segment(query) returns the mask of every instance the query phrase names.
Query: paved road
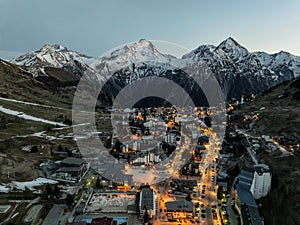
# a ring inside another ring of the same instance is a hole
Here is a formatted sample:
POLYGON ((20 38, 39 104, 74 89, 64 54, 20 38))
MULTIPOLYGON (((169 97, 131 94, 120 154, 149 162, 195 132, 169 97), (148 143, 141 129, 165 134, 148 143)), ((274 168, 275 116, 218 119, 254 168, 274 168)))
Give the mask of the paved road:
MULTIPOLYGON (((218 157, 217 143, 217 139, 216 135, 212 134, 211 137, 211 144, 207 146, 207 152, 205 156, 202 160, 204 164, 203 169, 203 174, 202 178, 197 177, 200 182, 197 193, 196 199, 193 200, 199 199, 199 205, 204 204, 204 206, 201 210, 205 209, 205 213, 200 212, 199 219, 189 219, 181 220, 181 224, 192 224, 196 225, 197 220, 200 222, 197 224, 208 225, 212 225, 221 224, 221 222, 218 213, 218 220, 213 220, 212 211, 212 205, 217 205, 216 182, 216 180, 212 181, 212 176, 216 176, 216 167, 212 168, 213 161, 218 157), (202 198, 203 185, 205 185, 205 196, 206 197, 202 198), (205 214, 205 218, 201 218, 201 214, 205 214), (206 174, 205 169, 207 169, 206 174)), ((167 193, 169 179, 164 185, 156 185, 156 192, 159 192, 159 197, 157 201, 157 214, 155 217, 154 225, 164 225, 179 224, 179 222, 167 222, 167 215, 165 211, 165 201, 174 201, 173 197, 169 196, 167 193), (159 212, 161 208, 162 212, 159 212)), ((173 175, 176 177, 185 179, 186 176, 179 177, 178 173, 173 175)))

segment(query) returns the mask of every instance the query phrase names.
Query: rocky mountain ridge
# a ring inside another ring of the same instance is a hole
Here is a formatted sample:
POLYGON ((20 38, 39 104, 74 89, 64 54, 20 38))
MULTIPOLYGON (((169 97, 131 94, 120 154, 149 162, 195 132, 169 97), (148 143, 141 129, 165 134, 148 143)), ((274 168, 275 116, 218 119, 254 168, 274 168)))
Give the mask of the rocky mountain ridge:
POLYGON ((149 41, 142 39, 137 42, 125 45, 122 47, 114 50, 99 58, 88 56, 75 51, 70 50, 60 45, 46 45, 38 51, 28 53, 12 60, 11 62, 20 65, 30 66, 31 71, 38 70, 43 72, 43 67, 55 67, 61 68, 80 77, 87 73, 92 74, 100 81, 103 77, 110 77, 110 84, 118 84, 117 91, 118 91, 129 83, 144 76, 160 76, 170 70, 176 83, 176 75, 180 69, 188 74, 191 71, 199 76, 203 76, 199 69, 199 65, 206 64, 217 79, 227 99, 237 98, 238 99, 243 95, 248 95, 260 93, 284 81, 293 79, 300 75, 300 57, 282 51, 275 54, 270 54, 263 52, 250 52, 231 37, 229 37, 217 46, 209 45, 202 45, 184 55, 179 59, 170 55, 160 53, 154 45, 149 41))

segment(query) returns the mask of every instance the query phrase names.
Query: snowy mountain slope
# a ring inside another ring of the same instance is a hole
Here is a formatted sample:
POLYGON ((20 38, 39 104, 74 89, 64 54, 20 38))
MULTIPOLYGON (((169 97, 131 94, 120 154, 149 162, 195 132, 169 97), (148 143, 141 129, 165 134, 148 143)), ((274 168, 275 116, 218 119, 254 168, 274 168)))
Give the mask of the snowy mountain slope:
POLYGON ((279 53, 272 54, 268 54, 264 52, 254 52, 253 54, 257 56, 262 65, 271 70, 275 73, 281 73, 284 77, 283 71, 281 71, 281 69, 285 69, 290 71, 295 77, 299 77, 300 75, 300 57, 296 56, 284 51, 280 51, 279 53))
POLYGON ((45 76, 49 75, 45 72, 45 68, 48 67, 61 68, 66 71, 72 73, 77 76, 81 77, 85 72, 95 73, 95 71, 88 65, 97 59, 96 58, 89 56, 83 54, 76 51, 70 50, 62 46, 57 44, 53 45, 46 44, 40 49, 20 56, 12 60, 11 62, 18 65, 27 66, 26 70, 31 73, 34 77, 45 76))
POLYGON ((257 53, 256 52, 252 53, 238 43, 232 38, 228 38, 216 47, 214 46, 203 45, 183 56, 182 60, 189 64, 197 64, 197 61, 205 61, 215 75, 228 98, 240 98, 241 95, 249 95, 252 93, 259 93, 279 83, 299 76, 300 62, 300 57, 294 56, 288 53, 281 52, 276 54, 271 55, 263 52, 257 53))
POLYGON ((63 65, 62 68, 63 69, 71 73, 72 73, 77 76, 81 77, 86 73, 92 74, 96 74, 97 73, 93 68, 81 61, 76 60, 72 60, 63 65))
POLYGON ((128 67, 138 63, 149 62, 169 63, 177 59, 176 57, 160 53, 151 42, 144 39, 140 39, 139 41, 131 44, 126 45, 120 48, 115 50, 104 56, 100 58, 91 64, 91 67, 98 71, 109 73, 117 71, 122 68, 128 67))
POLYGON ((62 67, 69 62, 75 60, 82 62, 86 64, 89 64, 95 60, 95 58, 80 53, 75 51, 69 50, 67 48, 57 44, 56 45, 52 45, 46 44, 40 49, 39 50, 22 55, 12 60, 11 62, 19 65, 39 67, 43 66, 47 66, 60 68, 62 67))
MULTIPOLYGON (((173 81, 184 89, 187 93, 191 93, 191 98, 197 101, 196 97, 193 93, 199 93, 198 102, 203 99, 202 103, 205 102, 201 90, 199 92, 199 86, 195 85, 195 83, 184 71, 179 68, 180 60, 173 56, 160 53, 151 42, 141 39, 138 42, 126 45, 107 54, 91 64, 91 67, 95 69, 101 77, 104 76, 109 78, 108 82, 105 85, 103 90, 111 92, 113 99, 126 85, 134 83, 134 81, 144 77, 157 77, 168 78, 164 80, 173 81)), ((174 85, 169 90, 169 96, 175 96, 177 91, 174 85)), ((141 96, 148 91, 147 90, 139 89, 140 95, 141 96)), ((151 78, 146 80, 146 82, 156 82, 151 78)), ((164 84, 156 83, 156 87, 164 84)))
POLYGON ((208 45, 202 45, 186 54, 180 59, 170 55, 160 53, 151 42, 143 39, 116 49, 97 59, 68 49, 59 45, 46 45, 38 51, 28 53, 13 60, 12 62, 18 64, 25 65, 43 72, 43 67, 59 67, 80 77, 85 74, 91 74, 93 80, 103 80, 103 76, 111 77, 106 88, 107 91, 112 90, 115 94, 128 84, 141 77, 150 76, 166 76, 181 84, 191 91, 192 87, 188 88, 188 86, 193 86, 192 81, 183 82, 187 77, 184 73, 196 75, 200 80, 205 81, 206 78, 199 68, 205 63, 216 77, 227 98, 239 98, 243 95, 250 95, 253 93, 259 93, 283 81, 292 79, 300 75, 300 57, 291 54, 286 52, 281 52, 274 54, 270 54, 263 52, 250 52, 244 47, 240 45, 237 41, 230 37, 223 41, 218 46, 208 45))

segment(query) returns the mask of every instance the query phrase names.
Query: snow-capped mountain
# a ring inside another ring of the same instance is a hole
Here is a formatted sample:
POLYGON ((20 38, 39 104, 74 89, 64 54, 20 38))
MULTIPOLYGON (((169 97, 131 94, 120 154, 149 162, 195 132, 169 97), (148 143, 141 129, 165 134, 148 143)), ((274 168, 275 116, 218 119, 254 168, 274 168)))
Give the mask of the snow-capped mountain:
POLYGON ((222 56, 224 54, 230 58, 234 61, 238 61, 243 58, 247 56, 248 52, 249 53, 247 49, 242 46, 236 41, 232 38, 230 37, 225 40, 218 46, 215 49, 215 50, 218 54, 222 56))
POLYGON ((67 48, 57 44, 53 45, 45 44, 41 49, 22 55, 12 60, 11 59, 11 63, 28 67, 27 69, 32 75, 36 77, 42 75, 49 75, 45 71, 45 67, 50 67, 61 68, 75 75, 80 77, 86 72, 94 73, 95 71, 88 65, 96 60, 96 58, 83 54, 79 52, 67 49, 67 48))
POLYGON ((159 62, 160 63, 169 63, 177 59, 176 57, 169 55, 160 53, 151 42, 144 39, 140 39, 139 41, 131 44, 126 45, 111 52, 103 56, 91 64, 91 67, 100 72, 104 72, 111 73, 119 70, 133 65, 133 64, 144 63, 146 62, 151 63, 159 62))
POLYGON ((243 95, 249 95, 252 93, 259 93, 279 83, 299 76, 300 66, 300 57, 287 53, 282 52, 275 54, 269 54, 262 52, 254 52, 252 53, 238 43, 232 38, 228 38, 219 45, 217 46, 207 45, 203 45, 183 56, 182 60, 191 65, 197 65, 197 61, 205 61, 216 77, 225 94, 229 98, 239 98, 243 95))
MULTIPOLYGON (((111 52, 107 53, 90 65, 97 72, 98 76, 109 78, 107 82, 104 87, 104 90, 108 90, 114 98, 122 88, 136 80, 137 80, 143 77, 148 77, 152 76, 163 77, 169 76, 170 79, 177 76, 171 76, 177 73, 173 70, 175 67, 171 65, 179 60, 175 57, 167 54, 160 53, 152 43, 144 39, 141 39, 137 42, 125 45, 120 48, 112 50, 111 52)), ((179 82, 179 79, 176 80, 179 82)))
POLYGON ((20 65, 38 67, 54 67, 61 68, 66 64, 74 60, 84 63, 88 65, 93 62, 95 58, 83 54, 76 51, 68 50, 67 48, 57 44, 53 45, 46 44, 40 49, 39 50, 22 55, 12 60, 11 62, 20 65))
POLYGON ((257 56, 262 65, 274 72, 274 73, 280 77, 281 76, 285 76, 290 75, 291 78, 300 76, 300 57, 296 56, 284 51, 280 51, 279 53, 272 54, 268 54, 264 52, 258 52, 252 53, 257 56))
POLYGON ((275 54, 270 54, 263 52, 250 52, 236 41, 232 38, 228 38, 217 46, 209 45, 202 45, 186 54, 180 59, 170 55, 160 53, 151 42, 142 39, 137 42, 126 45, 116 49, 97 59, 68 49, 59 45, 46 45, 38 51, 28 53, 13 60, 12 62, 20 65, 24 65, 39 69, 45 67, 57 67, 81 77, 84 73, 94 74, 93 80, 102 80, 103 75, 111 77, 106 88, 115 94, 128 84, 139 78, 147 76, 164 76, 176 82, 181 85, 191 93, 194 86, 192 81, 185 74, 192 72, 204 80, 206 79, 199 69, 199 65, 205 63, 216 77, 227 98, 239 98, 243 95, 250 95, 253 93, 259 93, 273 86, 286 80, 290 80, 300 75, 300 57, 291 54, 283 51, 275 54))

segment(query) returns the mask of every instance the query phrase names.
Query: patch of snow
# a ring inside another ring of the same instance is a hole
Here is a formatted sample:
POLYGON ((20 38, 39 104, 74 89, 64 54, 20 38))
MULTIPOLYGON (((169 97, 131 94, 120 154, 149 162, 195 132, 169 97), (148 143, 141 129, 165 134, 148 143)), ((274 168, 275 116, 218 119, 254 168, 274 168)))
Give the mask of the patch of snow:
POLYGON ((7 193, 11 190, 10 189, 9 187, 0 185, 0 193, 7 193))
POLYGON ((49 75, 45 72, 45 68, 44 67, 40 67, 42 68, 39 68, 42 73, 46 76, 47 76, 49 75))
POLYGON ((56 140, 57 138, 53 136, 46 136, 46 139, 49 140, 56 140))
POLYGON ((10 220, 11 219, 12 219, 19 215, 19 212, 15 213, 11 216, 10 220))
POLYGON ((1 100, 12 102, 19 103, 27 105, 38 106, 46 108, 51 108, 56 109, 67 110, 69 110, 64 108, 52 106, 46 105, 35 103, 22 101, 13 99, 0 97, 0 101, 1 100))
POLYGON ((257 56, 257 57, 261 63, 261 64, 265 65, 269 65, 270 64, 272 60, 272 56, 264 52, 254 52, 253 54, 257 56))
POLYGON ((32 136, 38 137, 42 137, 45 136, 45 131, 40 131, 42 132, 37 132, 31 135, 32 136))
POLYGON ((24 119, 29 120, 45 123, 53 125, 64 126, 62 127, 68 126, 62 123, 51 121, 44 119, 40 118, 25 114, 22 112, 9 109, 5 108, 2 106, 0 106, 0 111, 7 114, 19 117, 24 119))
POLYGON ((40 56, 41 60, 42 60, 46 62, 51 64, 52 65, 56 67, 61 67, 60 63, 55 60, 51 55, 47 54, 45 56, 44 54, 41 58, 40 56))
POLYGON ((43 185, 44 184, 54 184, 59 183, 56 181, 51 179, 43 178, 38 178, 32 181, 18 182, 16 181, 12 182, 13 187, 17 187, 16 188, 21 190, 25 190, 26 187, 31 190, 33 190, 34 187, 43 185))
POLYGON ((87 57, 79 57, 79 61, 80 61, 88 65, 91 65, 96 59, 97 58, 89 57, 91 58, 87 57))

